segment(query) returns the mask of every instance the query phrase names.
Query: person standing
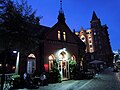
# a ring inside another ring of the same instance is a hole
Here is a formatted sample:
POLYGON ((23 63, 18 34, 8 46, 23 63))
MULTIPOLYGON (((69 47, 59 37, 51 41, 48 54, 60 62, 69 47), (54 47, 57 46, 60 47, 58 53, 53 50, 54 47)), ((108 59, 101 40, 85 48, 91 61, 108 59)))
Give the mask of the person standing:
POLYGON ((45 83, 44 81, 46 80, 46 76, 44 71, 40 76, 41 83, 42 87, 45 83))

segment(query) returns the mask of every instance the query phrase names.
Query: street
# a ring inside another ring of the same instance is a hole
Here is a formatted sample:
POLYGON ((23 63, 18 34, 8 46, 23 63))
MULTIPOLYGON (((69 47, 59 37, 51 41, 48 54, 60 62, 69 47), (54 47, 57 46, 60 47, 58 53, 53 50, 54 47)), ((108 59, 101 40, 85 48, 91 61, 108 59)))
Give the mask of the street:
POLYGON ((87 80, 74 80, 64 81, 61 83, 54 84, 50 84, 47 86, 43 86, 38 89, 39 90, 120 90, 120 72, 114 72, 113 73, 112 68, 109 68, 107 69, 94 77, 93 79, 87 80))
MULTIPOLYGON (((98 74, 92 79, 86 80, 88 79, 84 80, 74 80, 62 81, 62 83, 48 84, 48 86, 41 86, 37 89, 35 90, 120 90, 120 71, 118 72, 113 72, 113 69, 112 68, 108 68, 102 72, 98 74)), ((30 89, 25 89, 26 88, 22 89, 17 89, 20 90, 28 90, 30 89)))

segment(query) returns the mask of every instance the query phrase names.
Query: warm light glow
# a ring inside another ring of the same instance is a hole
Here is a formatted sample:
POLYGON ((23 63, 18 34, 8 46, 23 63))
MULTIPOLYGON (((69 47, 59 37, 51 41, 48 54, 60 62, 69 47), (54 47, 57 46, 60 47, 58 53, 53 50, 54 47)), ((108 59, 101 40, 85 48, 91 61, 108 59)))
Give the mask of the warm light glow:
POLYGON ((83 66, 82 60, 80 63, 80 66, 83 66))
POLYGON ((0 68, 2 65, 3 64, 0 64, 0 68))
POLYGON ((53 60, 53 57, 51 55, 47 58, 49 58, 49 60, 53 60))
POLYGON ((63 51, 66 51, 66 48, 63 48, 63 51))
POLYGON ((65 42, 66 40, 66 32, 63 32, 63 38, 65 42))
POLYGON ((61 38, 60 35, 61 37, 60 32, 61 31, 58 31, 58 40, 62 39, 61 38))
POLYGON ((27 57, 31 58, 35 58, 35 55, 33 54, 31 54, 27 57))
POLYGON ((58 59, 61 60, 67 60, 68 58, 68 54, 66 50, 66 48, 62 48, 64 49, 60 49, 58 52, 58 59))
POLYGON ((74 55, 70 58, 73 60, 76 60, 75 56, 74 55))
POLYGON ((6 64, 6 68, 8 65, 9 64, 6 64))
POLYGON ((84 35, 83 35, 79 38, 84 42, 86 41, 86 39, 84 35))
POLYGON ((12 68, 14 71, 15 67, 15 66, 13 66, 12 68))

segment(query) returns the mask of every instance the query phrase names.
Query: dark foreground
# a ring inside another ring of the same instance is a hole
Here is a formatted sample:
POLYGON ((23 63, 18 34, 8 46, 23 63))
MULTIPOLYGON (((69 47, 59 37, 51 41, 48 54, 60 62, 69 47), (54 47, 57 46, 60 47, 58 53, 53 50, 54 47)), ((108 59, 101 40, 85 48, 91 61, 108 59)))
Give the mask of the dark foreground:
MULTIPOLYGON (((33 90, 120 90, 120 71, 118 72, 113 72, 113 69, 111 68, 109 68, 107 69, 94 77, 93 79, 87 80, 73 80, 63 81, 62 83, 50 84, 46 86, 41 86, 38 88, 33 90)), ((15 89, 18 90, 28 90, 30 89, 25 89, 26 88, 22 89, 15 89)))

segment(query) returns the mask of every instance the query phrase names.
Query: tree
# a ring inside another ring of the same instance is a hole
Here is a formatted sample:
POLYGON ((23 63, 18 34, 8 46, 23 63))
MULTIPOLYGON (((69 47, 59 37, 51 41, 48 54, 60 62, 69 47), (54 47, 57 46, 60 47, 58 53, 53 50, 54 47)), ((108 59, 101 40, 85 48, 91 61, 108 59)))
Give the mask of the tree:
MULTIPOLYGON (((28 6, 27 1, 28 0, 21 0, 21 3, 15 2, 14 2, 11 0, 0 0, 0 43, 0 49, 3 53, 4 52, 5 55, 3 55, 7 57, 6 51, 11 50, 16 50, 22 53, 26 53, 28 51, 32 48, 33 49, 37 49, 35 48, 39 47, 39 39, 37 34, 35 33, 34 28, 39 26, 39 22, 40 18, 35 16, 35 11, 32 10, 31 6, 28 6)), ((4 79, 3 81, 2 79, 1 90, 3 89, 3 87, 4 79)), ((4 58, 4 63, 3 67, 4 67, 6 62, 6 58, 4 58)), ((4 76, 5 72, 4 71, 2 76, 4 76)))
POLYGON ((34 30, 33 32, 34 27, 39 25, 39 18, 37 17, 35 17, 35 11, 32 11, 32 7, 27 5, 27 1, 22 0, 21 4, 17 3, 18 2, 14 3, 13 1, 9 0, 5 0, 4 2, 0 3, 3 8, 1 8, 2 14, 1 12, 0 18, 1 22, 0 24, 1 28, 0 32, 0 36, 3 41, 4 42, 2 42, 4 47, 2 48, 11 48, 18 49, 20 51, 26 50, 26 52, 29 48, 33 47, 31 48, 35 47, 34 48, 39 44, 38 41, 39 41, 36 35, 35 34, 34 30))
POLYGON ((70 71, 70 78, 73 79, 74 78, 75 80, 76 72, 76 61, 75 60, 71 60, 69 61, 69 65, 70 69, 69 67, 70 71))

